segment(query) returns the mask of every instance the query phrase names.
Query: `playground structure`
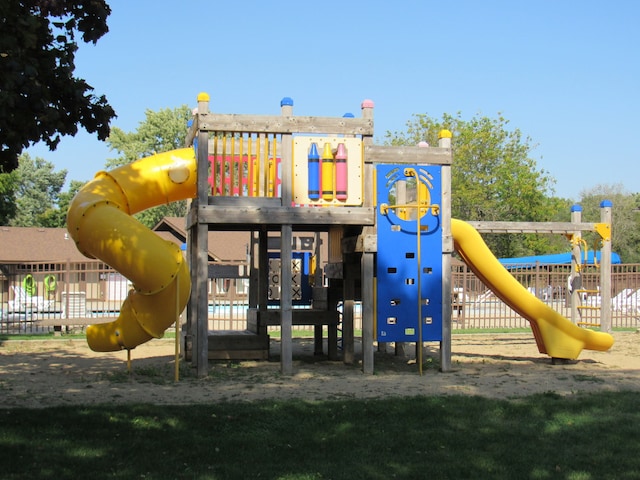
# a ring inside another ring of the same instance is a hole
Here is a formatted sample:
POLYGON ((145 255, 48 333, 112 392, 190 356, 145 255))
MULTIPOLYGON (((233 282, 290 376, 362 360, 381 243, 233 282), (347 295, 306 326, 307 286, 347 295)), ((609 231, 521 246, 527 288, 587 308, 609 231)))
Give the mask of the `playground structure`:
MULTIPOLYGON (((215 166, 211 174, 206 162, 198 162, 198 179, 211 178, 223 188, 210 190, 210 182, 199 181, 198 196, 192 204, 187 223, 191 234, 188 247, 194 291, 187 316, 185 349, 202 375, 206 374, 206 362, 220 349, 228 355, 245 355, 259 345, 265 350, 268 346, 267 326, 279 325, 281 334, 281 368, 286 374, 292 371, 291 325, 314 325, 317 345, 322 345, 322 329, 326 326, 329 357, 336 357, 338 325, 342 326, 342 357, 348 364, 354 361, 353 309, 356 300, 362 300, 362 316, 369 319, 363 327, 363 369, 373 373, 373 345, 375 336, 384 334, 387 341, 419 341, 422 337, 441 341, 442 313, 428 315, 431 323, 422 331, 422 322, 416 322, 419 279, 415 256, 415 234, 396 231, 410 244, 414 263, 413 282, 405 287, 416 298, 394 303, 398 313, 388 316, 395 332, 381 330, 373 321, 376 305, 374 285, 377 252, 375 183, 382 175, 375 171, 378 165, 394 166, 397 183, 408 183, 409 171, 416 172, 425 164, 440 169, 436 178, 449 175, 451 159, 449 138, 443 138, 439 147, 382 147, 373 145, 373 102, 363 101, 361 119, 350 115, 339 118, 293 116, 293 102, 283 98, 280 116, 221 115, 209 113, 208 96, 201 96, 187 142, 197 145, 198 158, 231 159, 226 167, 215 166), (217 228, 254 231, 251 253, 248 335, 210 334, 199 319, 205 317, 207 280, 203 255, 208 230, 217 228), (324 272, 314 272, 315 283, 310 309, 292 309, 292 263, 281 259, 292 258, 291 237, 293 230, 326 232, 329 246, 324 272), (280 261, 279 308, 270 308, 268 268, 270 233, 276 233, 280 261), (236 167, 235 157, 247 158, 247 181, 236 167), (232 188, 243 184, 242 196, 216 195, 219 191, 230 191, 226 183, 232 188)), ((431 283, 439 283, 438 291, 429 292, 434 313, 442 305, 446 289, 442 275, 433 274, 431 283)), ((447 195, 440 199, 439 225, 447 225, 450 219, 447 195)), ((439 273, 450 261, 451 249, 433 261, 439 273)), ((388 249, 388 259, 401 267, 412 260, 393 258, 397 251, 388 249)), ((433 231, 441 238, 442 228, 433 231)), ((441 239, 437 251, 443 252, 441 239)), ((429 282, 423 282, 423 294, 429 282)))
MULTIPOLYGON (((354 362, 354 303, 362 301, 362 349, 364 373, 373 373, 374 342, 440 342, 441 370, 450 370, 451 346, 451 257, 455 246, 462 257, 499 295, 531 323, 539 351, 555 358, 577 358, 582 349, 607 350, 613 342, 610 334, 583 329, 534 303, 534 298, 499 265, 472 225, 450 219, 451 134, 443 130, 438 146, 392 147, 373 145, 373 101, 362 102, 362 117, 294 117, 292 100, 286 98, 281 101, 281 116, 215 114, 209 111, 209 96, 201 93, 184 149, 151 156, 109 172, 101 172, 76 195, 68 212, 68 228, 80 251, 90 258, 100 258, 130 279, 134 286, 116 321, 87 328, 88 343, 95 351, 128 350, 161 335, 187 307, 182 350, 201 376, 206 376, 209 358, 267 358, 269 345, 267 326, 280 326, 282 373, 292 374, 292 325, 313 325, 318 349, 322 349, 325 326, 329 357, 337 357, 338 325, 342 328, 342 359, 347 363, 354 362), (252 231, 248 324, 245 333, 208 331, 208 230, 252 231), (182 199, 191 199, 187 222, 189 234, 186 261, 179 248, 160 239, 131 217, 136 211, 182 199), (308 277, 315 279, 307 308, 293 308, 300 280, 292 243, 293 230, 316 233, 316 254, 308 277), (320 271, 319 232, 327 233, 329 251, 324 271, 320 271), (273 283, 274 267, 279 281, 276 289, 273 283)), ((422 348, 418 348, 418 365, 422 367, 422 348)))

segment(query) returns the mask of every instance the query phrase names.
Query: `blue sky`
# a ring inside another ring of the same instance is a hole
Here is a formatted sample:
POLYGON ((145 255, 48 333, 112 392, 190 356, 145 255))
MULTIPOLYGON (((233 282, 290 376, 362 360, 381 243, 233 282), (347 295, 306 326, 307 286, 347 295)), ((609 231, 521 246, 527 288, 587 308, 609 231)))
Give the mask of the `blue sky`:
MULTIPOLYGON (((203 90, 211 95, 211 109, 221 113, 279 114, 281 97, 293 97, 295 115, 341 116, 348 111, 359 116, 361 100, 374 100, 376 138, 380 144, 386 131, 403 131, 414 113, 439 117, 444 113, 461 113, 466 120, 478 115, 496 118, 501 113, 537 147, 531 152, 539 167, 556 179, 555 195, 578 200, 580 192, 601 185, 622 185, 628 193, 640 192, 638 133, 640 129, 640 3, 634 0, 440 1, 427 0, 302 2, 289 0, 229 2, 209 0, 112 0, 108 34, 95 45, 81 44, 76 60, 76 73, 107 98, 118 114, 112 125, 131 132, 145 119, 145 109, 174 108, 183 105, 195 106, 197 94, 203 90)), ((93 136, 82 131, 75 137, 65 137, 55 153, 40 144, 27 151, 54 163, 56 170, 68 169, 67 180, 89 180, 109 159, 118 156, 93 136)))

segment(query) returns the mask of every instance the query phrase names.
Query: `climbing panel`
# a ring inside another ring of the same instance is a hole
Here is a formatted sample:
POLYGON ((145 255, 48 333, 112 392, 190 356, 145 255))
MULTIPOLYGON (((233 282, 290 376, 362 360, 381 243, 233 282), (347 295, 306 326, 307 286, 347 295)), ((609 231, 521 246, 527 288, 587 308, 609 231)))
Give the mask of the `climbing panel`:
POLYGON ((417 342, 442 340, 442 231, 440 210, 441 198, 441 166, 397 165, 377 165, 376 170, 377 236, 378 240, 376 273, 377 277, 376 331, 378 342, 417 342))

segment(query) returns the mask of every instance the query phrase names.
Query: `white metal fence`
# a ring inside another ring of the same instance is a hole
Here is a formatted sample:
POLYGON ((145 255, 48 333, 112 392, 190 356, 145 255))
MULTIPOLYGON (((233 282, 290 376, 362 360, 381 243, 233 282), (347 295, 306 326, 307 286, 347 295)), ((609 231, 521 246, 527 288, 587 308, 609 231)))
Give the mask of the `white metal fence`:
MULTIPOLYGON (((112 320, 118 317, 120 306, 131 286, 126 279, 101 262, 36 264, 4 266, 0 275, 0 334, 45 333, 57 330, 81 330, 88 324, 112 320)), ((492 293, 465 265, 453 267, 452 275, 453 299, 453 329, 527 328, 529 323, 492 293)), ((523 269, 510 269, 514 277, 534 295, 567 318, 571 318, 567 281, 571 268, 565 264, 523 269)), ((640 264, 612 265, 611 319, 613 328, 640 328, 640 264)), ((246 285, 233 279, 227 281, 211 280, 209 318, 209 328, 213 330, 245 330, 247 316, 246 285)), ((584 307, 600 307, 598 267, 588 266, 582 270, 584 292, 582 299, 584 307)), ((584 308, 576 321, 599 324, 599 308, 584 308)), ((360 330, 362 325, 360 304, 356 303, 354 323, 356 330, 360 330)), ((310 326, 294 326, 295 330, 312 330, 310 326)), ((279 327, 268 327, 273 331, 279 327)))

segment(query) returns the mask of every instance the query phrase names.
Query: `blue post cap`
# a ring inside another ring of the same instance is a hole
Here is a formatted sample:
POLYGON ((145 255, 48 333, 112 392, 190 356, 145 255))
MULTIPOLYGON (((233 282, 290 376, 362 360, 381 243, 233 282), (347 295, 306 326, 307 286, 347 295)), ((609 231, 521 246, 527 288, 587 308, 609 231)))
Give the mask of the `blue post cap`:
POLYGON ((343 115, 343 118, 355 118, 354 114, 348 112, 343 115))
POLYGON ((289 97, 285 97, 281 99, 280 105, 281 107, 286 106, 293 106, 294 104, 293 99, 289 97))
POLYGON ((583 209, 580 205, 576 204, 574 204, 571 208, 570 212, 579 212, 583 211, 583 209))
POLYGON ((613 205, 612 201, 608 200, 603 200, 600 204, 600 206, 601 208, 612 207, 613 205))

